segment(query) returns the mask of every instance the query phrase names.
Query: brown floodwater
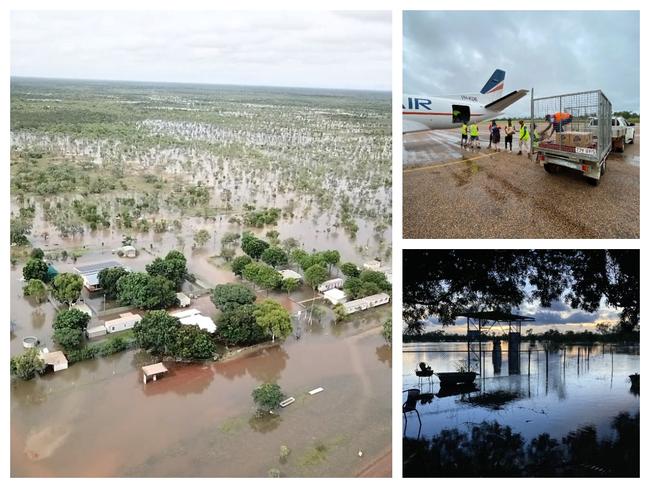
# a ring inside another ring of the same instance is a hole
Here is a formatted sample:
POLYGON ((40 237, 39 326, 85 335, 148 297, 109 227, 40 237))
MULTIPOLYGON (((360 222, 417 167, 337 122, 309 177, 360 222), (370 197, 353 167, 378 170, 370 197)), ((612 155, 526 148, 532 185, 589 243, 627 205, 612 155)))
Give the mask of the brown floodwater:
POLYGON ((11 381, 11 474, 18 476, 267 476, 269 469, 279 469, 283 476, 352 476, 387 448, 391 440, 391 349, 384 344, 377 327, 389 315, 389 307, 383 307, 340 324, 323 323, 321 333, 306 333, 299 341, 291 338, 284 343, 225 362, 200 365, 170 365, 170 374, 155 383, 142 384, 138 367, 150 360, 142 352, 128 351, 111 357, 75 364, 67 370, 28 381, 11 381), (287 396, 294 396, 297 401, 270 419, 255 418, 251 392, 261 382, 278 382, 287 396), (284 444, 292 450, 286 462, 280 462, 280 449, 284 444), (323 386, 324 392, 310 397, 307 391, 323 386))

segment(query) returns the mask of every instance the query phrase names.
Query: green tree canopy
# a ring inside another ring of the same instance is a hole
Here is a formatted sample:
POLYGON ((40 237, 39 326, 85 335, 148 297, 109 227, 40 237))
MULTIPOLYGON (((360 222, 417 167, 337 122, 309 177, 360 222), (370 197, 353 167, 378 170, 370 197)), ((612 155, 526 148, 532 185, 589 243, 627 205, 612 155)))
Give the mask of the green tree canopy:
POLYGON ((316 289, 320 284, 327 280, 328 276, 328 272, 325 266, 320 263, 316 263, 318 264, 314 264, 305 271, 305 281, 312 289, 316 289))
POLYGON ((42 303, 47 297, 47 287, 44 282, 38 279, 30 279, 27 283, 23 288, 23 294, 26 296, 30 296, 34 298, 38 303, 42 303))
POLYGON ((174 355, 179 358, 185 360, 206 360, 214 358, 216 351, 216 346, 209 332, 202 329, 195 325, 183 325, 176 329, 176 335, 174 347, 174 355))
POLYGON ((178 251, 174 250, 168 253, 164 258, 157 258, 146 266, 146 272, 153 276, 160 276, 164 277, 172 282, 175 290, 180 290, 187 275, 187 270, 186 259, 184 255, 178 251))
POLYGON ((607 305, 620 309, 620 327, 628 331, 638 328, 640 303, 639 288, 640 264, 638 250, 500 250, 496 251, 450 250, 409 251, 404 252, 404 274, 403 297, 405 322, 414 327, 422 320, 434 314, 444 324, 451 324, 457 315, 467 310, 509 309, 538 299, 542 307, 550 307, 553 301, 563 300, 572 307, 591 312, 598 310, 603 299, 607 305))
POLYGON ((267 300, 257 305, 254 314, 258 323, 267 333, 271 335, 273 342, 276 337, 283 339, 289 336, 293 330, 289 313, 279 303, 272 300, 267 300))
POLYGON ((282 280, 281 287, 284 291, 287 291, 288 295, 289 295, 300 287, 301 280, 297 278, 286 278, 282 280))
POLYGON ((145 314, 141 321, 135 324, 133 330, 134 336, 139 347, 154 354, 170 355, 174 355, 176 351, 177 330, 182 326, 178 318, 170 316, 166 311, 160 310, 155 310, 145 314))
POLYGON ((30 348, 23 353, 10 359, 10 369, 12 374, 23 380, 29 380, 33 378, 44 369, 45 363, 40 357, 38 348, 30 348))
POLYGON ((30 258, 26 263, 22 271, 24 280, 28 281, 32 279, 36 279, 44 282, 48 282, 48 266, 46 262, 41 259, 37 258, 30 258))
POLYGON ((245 267, 242 274, 243 278, 268 291, 279 287, 282 281, 282 277, 280 273, 271 266, 260 262, 252 262, 245 267))
POLYGON ((361 271, 360 270, 356 264, 349 262, 345 262, 347 263, 343 263, 340 267, 341 272, 348 278, 353 277, 357 277, 359 276, 361 271))
POLYGON ((178 304, 178 300, 176 296, 176 289, 173 282, 162 276, 151 276, 145 273, 130 273, 120 278, 117 282, 117 297, 120 303, 127 305, 131 305, 148 310, 168 308, 178 304))
POLYGON ((269 412, 278 408, 283 397, 283 394, 279 385, 266 383, 257 387, 253 390, 252 395, 254 401, 260 411, 269 412))
POLYGON ((117 298, 117 283, 120 278, 128 274, 128 271, 121 267, 112 267, 103 269, 99 272, 98 277, 99 285, 105 294, 107 299, 113 300, 117 298))
POLYGON ((288 260, 288 256, 285 251, 278 247, 267 247, 263 252, 261 256, 261 260, 271 266, 276 267, 282 265, 287 264, 288 260))
POLYGON ((52 294, 55 299, 62 303, 69 304, 73 303, 79 299, 83 286, 83 278, 77 274, 71 273, 60 273, 54 279, 52 285, 52 294))
POLYGON ((234 274, 241 277, 243 273, 244 268, 253 261, 251 257, 247 255, 239 256, 233 259, 231 264, 231 268, 234 274))
POLYGON ((249 233, 244 233, 241 240, 241 247, 244 253, 248 255, 252 258, 256 260, 260 258, 264 251, 269 247, 269 243, 258 238, 249 233))
POLYGON ((254 303, 256 297, 255 293, 246 286, 241 284, 229 283, 216 285, 212 293, 211 299, 215 306, 223 311, 224 311, 241 306, 254 303))
POLYGON ((77 309, 73 308, 58 312, 54 319, 53 326, 54 330, 61 329, 71 329, 83 332, 87 328, 90 318, 86 313, 77 309))
POLYGON ((234 345, 241 346, 253 345, 265 341, 269 336, 268 331, 261 327, 258 323, 255 314, 256 307, 250 304, 246 304, 235 308, 229 308, 220 315, 217 320, 217 335, 228 346, 234 345))
POLYGON ((74 351, 80 349, 83 343, 84 336, 82 330, 71 328, 56 328, 54 331, 53 337, 59 346, 66 351, 74 351))
POLYGON ((199 229, 194 235, 194 241, 197 247, 202 247, 206 245, 209 241, 210 239, 210 232, 205 229, 199 229))

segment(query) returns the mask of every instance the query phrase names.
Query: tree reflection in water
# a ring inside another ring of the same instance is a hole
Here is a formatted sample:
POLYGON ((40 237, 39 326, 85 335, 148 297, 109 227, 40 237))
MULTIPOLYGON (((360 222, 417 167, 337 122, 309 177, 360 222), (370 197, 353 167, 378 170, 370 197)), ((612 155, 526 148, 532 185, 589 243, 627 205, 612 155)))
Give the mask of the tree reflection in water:
POLYGON ((501 425, 497 422, 484 422, 472 428, 470 432, 462 432, 457 429, 444 430, 429 440, 404 438, 404 477, 500 477, 515 476, 568 477, 638 477, 640 470, 640 417, 621 412, 611 423, 616 433, 612 439, 599 439, 595 427, 589 426, 572 431, 559 442, 544 432, 526 444, 521 434, 513 433, 510 427, 501 425))

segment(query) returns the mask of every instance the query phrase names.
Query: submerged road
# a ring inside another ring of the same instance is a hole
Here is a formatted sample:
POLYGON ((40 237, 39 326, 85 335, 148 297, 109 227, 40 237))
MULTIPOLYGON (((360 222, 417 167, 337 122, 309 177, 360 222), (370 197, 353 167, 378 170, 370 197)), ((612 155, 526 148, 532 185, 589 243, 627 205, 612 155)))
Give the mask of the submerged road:
POLYGON ((522 156, 517 156, 517 139, 513 144, 515 151, 511 153, 487 151, 487 133, 481 132, 482 147, 479 151, 460 149, 458 131, 431 131, 404 135, 403 204, 403 234, 405 238, 639 238, 639 165, 639 138, 638 127, 635 144, 627 146, 624 154, 613 153, 608 159, 607 171, 598 187, 593 187, 576 172, 564 170, 557 174, 549 174, 538 164, 522 156))

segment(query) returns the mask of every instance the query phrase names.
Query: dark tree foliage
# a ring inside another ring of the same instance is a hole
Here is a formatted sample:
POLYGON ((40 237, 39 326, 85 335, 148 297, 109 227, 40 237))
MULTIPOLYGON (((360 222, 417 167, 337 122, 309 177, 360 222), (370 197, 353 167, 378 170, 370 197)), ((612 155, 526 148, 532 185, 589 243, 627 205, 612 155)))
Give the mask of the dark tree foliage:
POLYGON ((37 258, 30 258, 26 263, 22 270, 25 281, 29 281, 31 279, 36 279, 44 282, 48 282, 48 266, 46 262, 41 259, 37 258))
POLYGON ((240 277, 242 276, 244 268, 252 262, 252 258, 247 255, 239 256, 233 259, 231 264, 231 268, 234 274, 240 277))
POLYGON ((266 249, 270 247, 269 243, 256 237, 251 234, 246 233, 242 236, 241 243, 241 247, 244 253, 256 260, 260 258, 266 249))
POLYGON ((183 282, 187 275, 186 259, 184 255, 178 251, 172 250, 163 258, 157 258, 146 266, 146 272, 153 276, 160 276, 164 277, 172 282, 176 290, 180 290, 183 282))
POLYGON ((638 477, 640 468, 640 427, 638 414, 633 417, 626 413, 620 413, 611 424, 616 433, 614 438, 598 436, 595 428, 589 425, 570 432, 561 440, 552 438, 548 433, 543 433, 526 443, 520 434, 512 432, 511 428, 494 422, 484 422, 473 427, 469 433, 453 429, 445 429, 428 440, 404 439, 404 477, 506 477, 510 476, 543 477, 638 477))
POLYGON ((217 318, 217 335, 225 344, 229 346, 233 345, 244 346, 256 344, 264 341, 269 338, 267 331, 258 324, 257 319, 254 313, 256 309, 255 305, 248 304, 237 307, 228 309, 217 318))
POLYGON ((58 313, 55 318, 53 324, 53 329, 73 329, 81 331, 85 330, 87 328, 90 318, 87 314, 77 309, 67 309, 69 310, 64 310, 58 313))
POLYGON ((117 283, 120 278, 130 273, 121 267, 113 267, 100 270, 98 276, 99 286, 100 286, 108 299, 113 300, 117 297, 117 283))
POLYGON ((215 306, 223 311, 224 311, 244 305, 251 304, 255 301, 256 297, 255 293, 246 286, 239 284, 220 284, 215 286, 212 293, 211 299, 215 306))
POLYGON ((175 288, 173 282, 162 276, 151 276, 145 273, 129 273, 117 280, 117 297, 121 304, 130 305, 148 310, 167 308, 178 304, 175 288))
POLYGON ((154 354, 171 355, 175 354, 176 348, 177 330, 182 327, 178 318, 170 316, 167 312, 160 310, 146 313, 141 321, 135 324, 133 330, 137 345, 145 350, 154 354))
POLYGON ((194 325, 184 325, 177 329, 174 347, 174 356, 184 360, 204 360, 213 359, 216 351, 216 346, 209 332, 205 331, 194 325))
POLYGON ((597 310, 603 297, 609 306, 620 308, 620 325, 623 330, 631 331, 639 325, 639 252, 635 250, 499 250, 495 251, 455 250, 420 250, 404 252, 404 283, 403 296, 405 321, 416 333, 420 321, 431 315, 437 316, 444 325, 452 324, 457 315, 468 310, 510 310, 526 301, 538 299, 543 307, 549 307, 554 300, 563 300, 572 306, 590 312, 597 310))

